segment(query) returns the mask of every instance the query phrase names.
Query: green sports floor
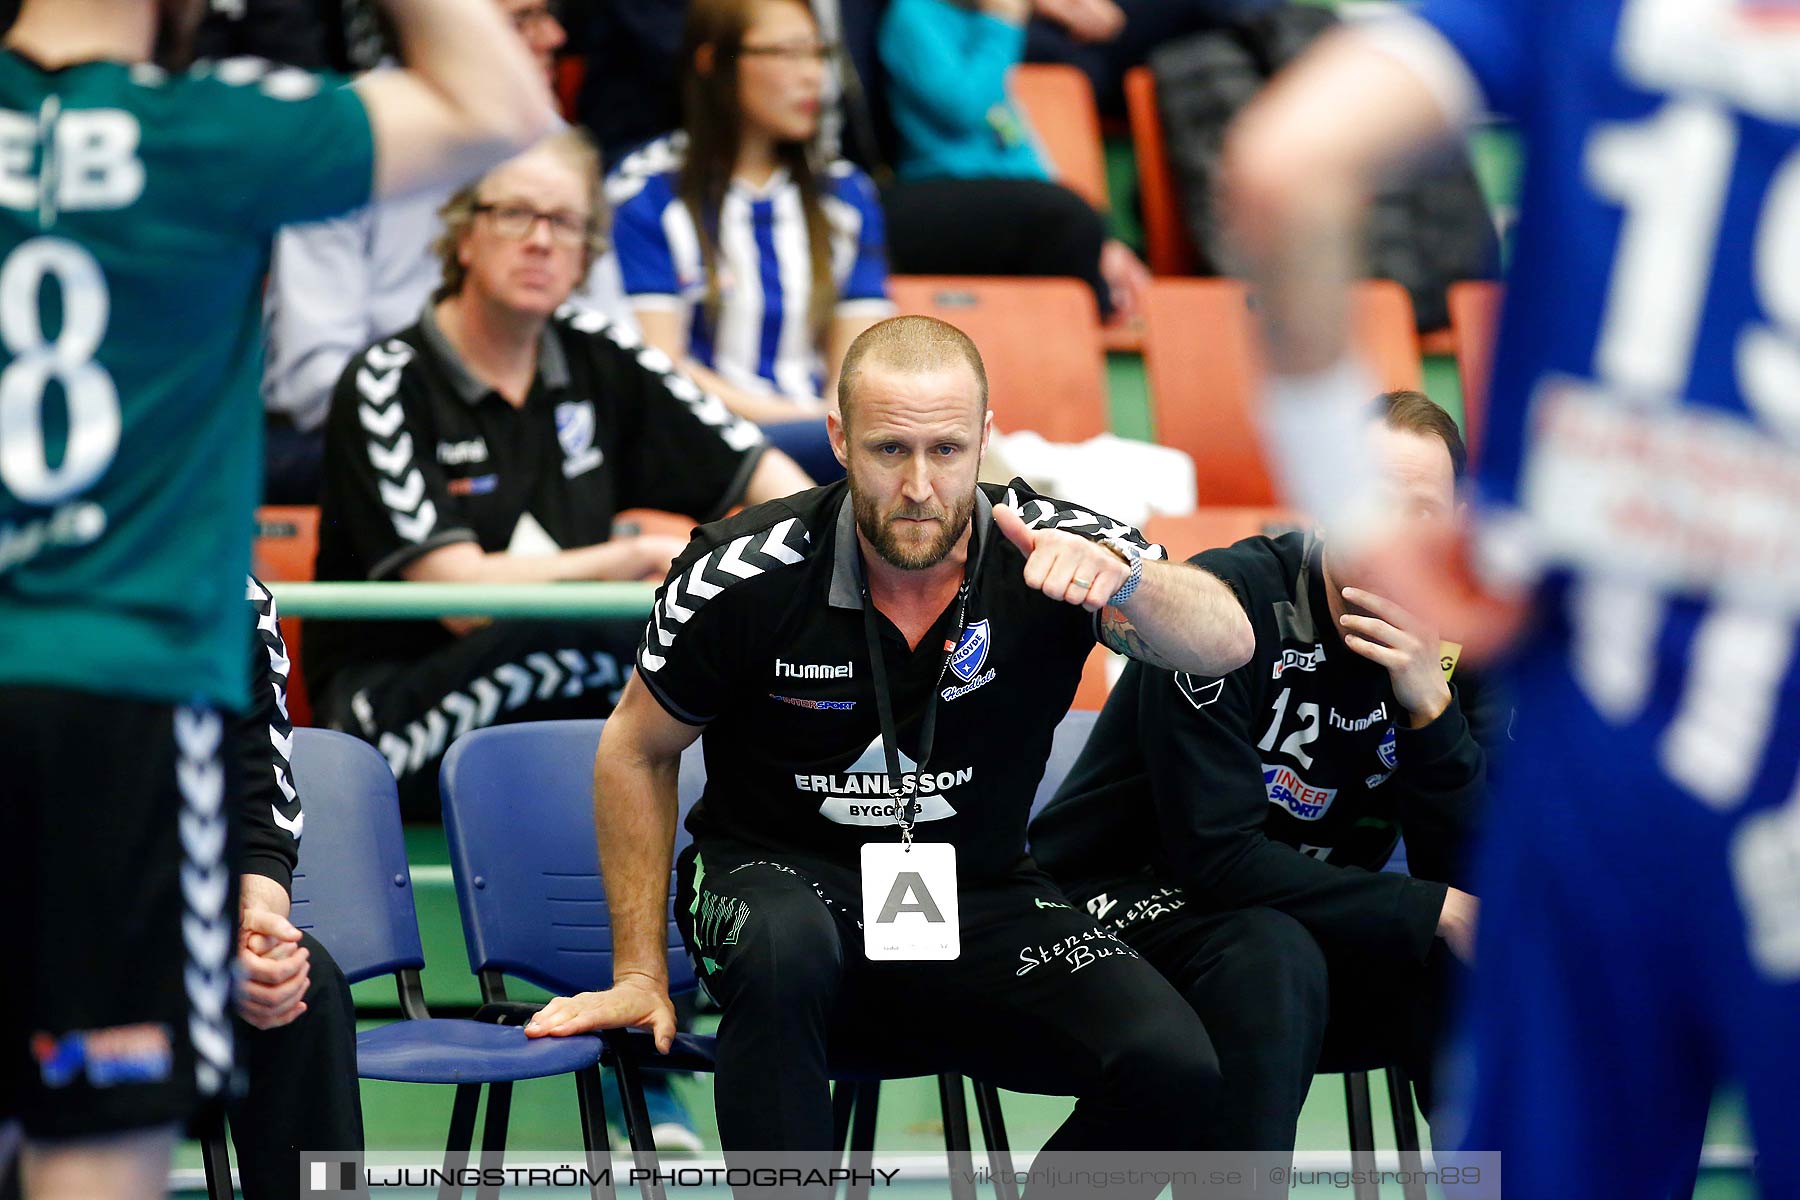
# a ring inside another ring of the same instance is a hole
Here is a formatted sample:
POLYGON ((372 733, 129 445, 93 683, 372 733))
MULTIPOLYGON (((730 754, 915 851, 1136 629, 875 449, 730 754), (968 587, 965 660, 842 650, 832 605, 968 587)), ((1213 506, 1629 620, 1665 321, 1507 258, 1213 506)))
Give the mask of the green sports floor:
MULTIPOLYGON (((466 958, 442 830, 434 828, 408 829, 408 843, 427 964, 423 977, 428 1004, 442 1008, 471 1008, 480 1000, 466 958)), ((443 1149, 452 1096, 451 1089, 364 1081, 362 1089, 367 1147, 372 1151, 415 1151, 420 1163, 434 1162, 443 1149)), ((572 1080, 556 1079, 518 1084, 513 1095, 509 1150, 575 1153, 581 1147, 572 1080)), ((890 1082, 882 1088, 876 1144, 877 1152, 941 1151, 943 1143, 935 1079, 890 1082)), ((1745 1200, 1756 1195, 1748 1174, 1749 1141, 1740 1103, 1724 1095, 1714 1108, 1697 1196, 1702 1200, 1745 1200)), ((1340 1076, 1319 1078, 1300 1117, 1298 1145, 1303 1160, 1316 1155, 1340 1155, 1339 1167, 1348 1167, 1344 1090, 1340 1076)), ((1108 364, 1112 428, 1121 436, 1154 440, 1143 362, 1135 354, 1112 354, 1108 364)), ((1473 146, 1476 169, 1498 211, 1512 210, 1520 160, 1514 140, 1502 129, 1477 132, 1473 146)), ((1071 1100, 1005 1093, 1004 1109, 1012 1146, 1021 1154, 1035 1151, 1069 1112, 1071 1100)), ((1108 144, 1116 233, 1135 244, 1142 244, 1132 211, 1134 169, 1128 147, 1108 144)), ((710 1076, 678 1080, 677 1087, 711 1156, 718 1149, 710 1076)), ((372 1024, 399 1017, 392 981, 374 979, 354 988, 360 1015, 372 1024)), ((1453 413, 1461 413, 1461 394, 1453 361, 1429 358, 1425 364, 1426 391, 1453 413)), ((191 1143, 179 1147, 176 1160, 177 1195, 201 1195, 199 1146, 191 1143)), ((1383 1079, 1371 1076, 1378 1152, 1394 1147, 1383 1079)), ((1294 1189, 1296 1198, 1346 1195, 1332 1186, 1294 1189)), ((896 1190, 910 1196, 941 1194, 943 1186, 917 1185, 896 1190)), ((607 1109, 616 1117, 619 1101, 610 1078, 607 1083, 607 1109)), ((709 1030, 716 1018, 702 1015, 700 1030, 709 1030)), ((614 1149, 625 1145, 615 1120, 614 1149)), ((1383 1195, 1400 1195, 1396 1185, 1383 1195)))

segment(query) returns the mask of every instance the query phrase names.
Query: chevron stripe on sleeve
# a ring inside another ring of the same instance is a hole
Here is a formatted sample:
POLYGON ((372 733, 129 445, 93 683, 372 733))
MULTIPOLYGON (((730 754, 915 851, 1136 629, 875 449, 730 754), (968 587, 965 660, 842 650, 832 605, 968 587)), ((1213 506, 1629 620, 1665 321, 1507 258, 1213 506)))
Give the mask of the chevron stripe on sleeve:
POLYGON ((287 706, 287 694, 291 663, 279 626, 279 616, 274 598, 269 589, 253 576, 248 576, 246 594, 255 614, 258 640, 267 656, 267 671, 263 682, 274 694, 267 735, 271 745, 271 768, 279 798, 271 803, 271 817, 275 825, 297 843, 302 835, 304 816, 299 796, 293 784, 290 763, 293 741, 293 730, 287 706))
POLYGON ((1019 511, 1026 527, 1061 530, 1097 541, 1119 538, 1132 542, 1143 549, 1144 557, 1156 560, 1167 559, 1166 549, 1159 544, 1149 543, 1138 530, 1129 525, 1061 501, 1035 496, 1022 499, 1016 489, 1010 487, 1003 502, 1019 511))
POLYGON ((414 356, 412 348, 397 338, 366 350, 354 376, 358 397, 356 416, 366 438, 367 456, 375 471, 379 495, 399 536, 409 543, 421 543, 435 530, 439 517, 433 500, 429 497, 425 479, 415 463, 412 434, 404 428, 405 412, 398 395, 404 369, 414 356))
POLYGON ((797 517, 788 517, 761 531, 745 534, 713 549, 666 583, 659 595, 639 653, 639 668, 649 676, 663 670, 696 613, 722 592, 746 580, 755 578, 777 568, 803 562, 810 546, 810 534, 797 517))

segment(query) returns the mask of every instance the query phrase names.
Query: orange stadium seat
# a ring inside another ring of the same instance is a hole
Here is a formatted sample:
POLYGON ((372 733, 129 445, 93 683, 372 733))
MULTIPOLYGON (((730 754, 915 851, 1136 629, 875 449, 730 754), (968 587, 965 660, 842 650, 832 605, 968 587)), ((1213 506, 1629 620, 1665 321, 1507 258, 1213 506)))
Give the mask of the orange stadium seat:
POLYGON ((897 276, 890 278, 890 292, 901 313, 935 316, 958 326, 974 340, 983 356, 990 384, 990 403, 998 426, 1009 431, 1032 430, 1055 442, 1078 442, 1105 432, 1108 426, 1107 392, 1100 329, 1093 295, 1086 285, 1073 279, 897 276))
POLYGON ((1463 398, 1463 428, 1471 460, 1476 459, 1484 430, 1488 388, 1493 362, 1503 290, 1501 283, 1486 281, 1466 281, 1451 285, 1448 291, 1448 306, 1457 345, 1456 357, 1463 398))
MULTIPOLYGON (((1200 505, 1271 505, 1276 500, 1252 417, 1262 365, 1246 285, 1227 279, 1157 280, 1148 303, 1145 359, 1158 442, 1189 452, 1196 461, 1200 505)), ((1383 389, 1420 388, 1423 376, 1410 299, 1400 285, 1382 279, 1358 283, 1352 307, 1356 339, 1383 389)))
MULTIPOLYGON (((318 535, 319 509, 311 506, 264 506, 257 511, 257 532, 253 552, 253 572, 266 583, 309 582, 314 579, 318 535)), ((289 654, 288 712, 295 727, 312 725, 312 712, 300 666, 302 623, 298 618, 282 617, 279 626, 289 654)), ((280 607, 279 587, 275 587, 278 611, 280 607)))
POLYGON ((613 536, 652 535, 688 539, 698 523, 688 516, 660 510, 639 508, 622 511, 615 515, 613 525, 613 536))
POLYGON ((1111 208, 1099 114, 1089 79, 1079 68, 1064 64, 1022 64, 1013 70, 1010 90, 1042 142, 1057 180, 1084 198, 1101 212, 1111 208))
POLYGON ((1156 275, 1192 275, 1196 268, 1196 256, 1182 219, 1179 200, 1167 152, 1157 102, 1154 77, 1149 67, 1135 67, 1124 74, 1124 90, 1131 137, 1137 165, 1147 264, 1156 275))
MULTIPOLYGON (((1103 212, 1111 209, 1102 126, 1089 78, 1079 69, 1070 65, 1027 63, 1015 68, 1011 81, 1013 93, 1043 143, 1056 179, 1103 212)), ((1141 353, 1143 335, 1141 314, 1129 320, 1115 320, 1102 327, 1103 348, 1109 351, 1141 353)))
POLYGON ((319 508, 312 506, 271 506, 260 507, 257 512, 257 533, 254 545, 253 572, 266 582, 311 582, 314 578, 318 536, 319 508))
POLYGON ((1270 535, 1302 527, 1306 518, 1292 510, 1275 507, 1208 507, 1183 516, 1156 516, 1145 522, 1142 531, 1146 538, 1165 547, 1171 561, 1182 561, 1204 550, 1228 546, 1242 539, 1259 535, 1270 535))
POLYGON ((1123 656, 1117 655, 1103 646, 1096 645, 1091 651, 1086 661, 1078 689, 1070 708, 1076 710, 1096 711, 1103 707, 1118 671, 1122 670, 1124 663, 1123 656))

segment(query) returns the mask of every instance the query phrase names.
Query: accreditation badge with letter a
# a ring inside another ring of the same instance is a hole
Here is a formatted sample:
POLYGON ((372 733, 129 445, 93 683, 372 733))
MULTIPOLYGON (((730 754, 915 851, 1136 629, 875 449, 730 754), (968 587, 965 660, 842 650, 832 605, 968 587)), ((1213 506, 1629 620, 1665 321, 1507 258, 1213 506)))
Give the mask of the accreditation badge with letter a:
POLYGON ((960 952, 960 932, 955 847, 948 843, 870 843, 861 846, 861 867, 865 953, 870 961, 938 961, 958 959, 960 952))

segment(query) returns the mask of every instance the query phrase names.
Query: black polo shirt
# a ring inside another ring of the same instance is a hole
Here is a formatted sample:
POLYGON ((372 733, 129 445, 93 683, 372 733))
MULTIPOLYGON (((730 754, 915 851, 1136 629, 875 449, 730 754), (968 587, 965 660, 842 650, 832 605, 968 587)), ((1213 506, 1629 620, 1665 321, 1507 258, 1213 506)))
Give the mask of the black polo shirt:
MULTIPOLYGON (((406 563, 441 546, 472 541, 488 552, 547 553, 605 542, 617 511, 642 506, 713 520, 738 502, 765 445, 761 433, 673 370, 667 357, 592 313, 566 309, 548 324, 539 347, 537 374, 523 408, 515 408, 472 374, 442 333, 429 306, 419 323, 352 358, 335 391, 328 419, 317 578, 321 580, 398 580, 406 563)), ((453 640, 437 621, 401 622, 316 621, 306 629, 306 669, 309 686, 322 690, 346 664, 412 662, 453 640)))
POLYGON ((1277 538, 1251 538, 1192 560, 1228 583, 1244 605, 1256 635, 1256 652, 1246 666, 1210 680, 1130 663, 1109 698, 1091 739, 1056 796, 1031 825, 1033 857, 1068 888, 1148 869, 1161 881, 1183 887, 1206 910, 1269 905, 1289 912, 1325 939, 1421 960, 1433 938, 1447 883, 1461 883, 1459 857, 1472 830, 1485 776, 1485 754, 1470 725, 1492 717, 1489 691, 1445 653, 1453 700, 1439 718, 1416 730, 1397 701, 1386 669, 1348 649, 1332 624, 1317 538, 1296 532, 1277 538), (1404 831, 1412 875, 1378 874, 1404 831))
MULTIPOLYGON (((697 839, 718 836, 768 849, 801 851, 856 867, 864 841, 898 841, 864 627, 861 553, 845 482, 757 506, 699 532, 664 584, 638 656, 639 677, 662 705, 681 722, 705 726, 706 792, 686 823, 697 839)), ((966 629, 949 670, 944 670, 946 641, 955 635, 955 599, 913 651, 888 619, 876 614, 905 771, 918 771, 916 839, 955 844, 964 881, 991 879, 1017 867, 1023 857, 1026 818, 1059 721, 1067 712, 1097 633, 1095 619, 1082 608, 1049 599, 1023 582, 1024 557, 993 525, 992 506, 1002 501, 1019 506, 1028 526, 1061 528, 1084 536, 1141 538, 1135 530, 1069 504, 1041 497, 1018 480, 1009 488, 982 484, 976 499, 966 629), (917 765, 923 713, 934 689, 939 696, 931 760, 917 765)))

